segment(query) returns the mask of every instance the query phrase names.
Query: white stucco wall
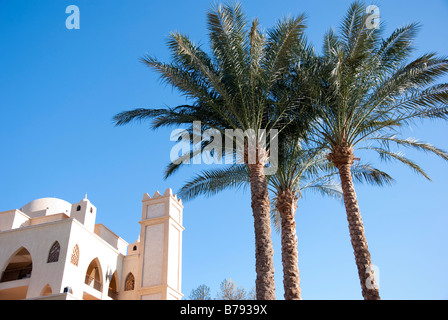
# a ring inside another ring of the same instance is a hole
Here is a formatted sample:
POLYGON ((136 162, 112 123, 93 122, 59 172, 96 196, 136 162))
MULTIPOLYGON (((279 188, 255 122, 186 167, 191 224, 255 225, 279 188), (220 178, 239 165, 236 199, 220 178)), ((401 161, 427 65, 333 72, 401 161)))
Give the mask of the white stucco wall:
POLYGON ((142 206, 142 217, 139 240, 130 245, 102 224, 95 224, 96 209, 86 197, 78 203, 71 204, 63 200, 52 198, 44 198, 33 201, 21 208, 27 213, 17 210, 0 212, 0 276, 16 252, 22 247, 29 251, 32 262, 31 278, 0 282, 0 295, 17 286, 27 286, 26 299, 111 299, 107 294, 112 275, 116 274, 117 282, 118 299, 181 299, 181 295, 182 207, 181 202, 167 189, 163 195, 157 192, 153 198, 145 193, 142 206), (86 273, 90 263, 95 260, 98 264, 102 286, 101 292, 85 284, 86 273), (49 263, 47 261, 50 250, 56 240, 60 244, 60 251, 58 261, 49 263), (124 291, 126 275, 133 273, 135 280, 135 286, 133 291, 124 291), (77 245, 79 249, 79 260, 77 266, 71 263, 73 248, 77 245), (65 287, 71 287, 71 292, 63 293, 65 287), (44 288, 49 296, 41 297, 44 288))
POLYGON ((29 223, 30 217, 22 212, 18 210, 9 210, 11 211, 4 212, 0 214, 0 232, 12 229, 19 228, 22 226, 26 226, 29 223))
POLYGON ((0 233, 0 263, 1 273, 6 268, 10 259, 19 248, 23 247, 28 250, 31 256, 33 267, 28 289, 27 297, 32 297, 39 296, 45 285, 49 284, 53 292, 61 292, 61 282, 64 271, 64 263, 66 250, 69 237, 72 220, 65 220, 56 222, 43 224, 5 231, 0 233), (47 263, 48 255, 51 247, 57 240, 61 247, 59 261, 51 263, 47 263))
POLYGON ((147 287, 159 285, 163 283, 164 252, 164 242, 165 230, 164 224, 158 224, 145 227, 145 237, 143 257, 143 270, 142 287, 147 287))
POLYGON ((94 259, 98 259, 99 263, 100 272, 102 276, 102 298, 107 299, 109 284, 110 280, 105 278, 107 274, 112 275, 116 270, 118 277, 118 290, 122 282, 122 273, 123 255, 104 240, 97 235, 92 233, 76 220, 73 221, 68 244, 68 253, 65 260, 65 270, 62 281, 62 288, 67 287, 71 287, 73 291, 72 295, 77 298, 82 299, 85 288, 85 279, 87 268, 94 259), (79 251, 79 262, 77 267, 71 263, 71 255, 75 245, 78 245, 79 251))

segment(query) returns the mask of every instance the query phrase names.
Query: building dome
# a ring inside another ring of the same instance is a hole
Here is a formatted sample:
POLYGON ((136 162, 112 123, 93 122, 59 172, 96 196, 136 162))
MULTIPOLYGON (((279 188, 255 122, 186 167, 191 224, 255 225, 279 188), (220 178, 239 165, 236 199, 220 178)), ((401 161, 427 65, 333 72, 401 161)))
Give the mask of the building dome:
POLYGON ((34 200, 25 205, 20 210, 31 217, 45 216, 54 214, 63 213, 70 215, 72 205, 68 202, 64 200, 56 198, 42 198, 40 199, 34 200))

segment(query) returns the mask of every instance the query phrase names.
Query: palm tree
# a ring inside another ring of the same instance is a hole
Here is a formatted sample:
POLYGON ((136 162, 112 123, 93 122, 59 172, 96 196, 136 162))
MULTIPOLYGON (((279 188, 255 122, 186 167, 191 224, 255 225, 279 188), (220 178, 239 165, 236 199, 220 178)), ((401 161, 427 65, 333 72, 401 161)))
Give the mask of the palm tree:
MULTIPOLYGON (((264 169, 268 164, 270 148, 259 143, 261 129, 268 133, 273 129, 282 130, 292 122, 292 109, 296 114, 299 108, 292 106, 294 100, 276 99, 273 93, 276 84, 288 70, 293 62, 305 28, 303 15, 282 20, 265 34, 260 33, 258 21, 254 20, 250 28, 239 4, 213 7, 207 14, 211 51, 210 56, 186 36, 177 32, 171 33, 168 43, 172 59, 172 63, 164 63, 151 56, 146 56, 141 60, 149 67, 159 73, 164 81, 176 88, 190 100, 192 104, 162 109, 137 109, 117 114, 114 119, 116 125, 123 125, 134 120, 153 119, 152 127, 185 125, 191 133, 194 129, 192 121, 200 121, 202 130, 215 129, 224 136, 227 129, 255 132, 255 150, 248 150, 249 143, 246 143, 243 151, 237 155, 245 161, 250 172, 251 204, 254 218, 256 270, 256 289, 257 299, 266 300, 275 299, 275 289, 270 217, 270 202, 264 169), (255 161, 250 161, 250 152, 255 153, 255 161)), ((206 144, 202 143, 199 148, 183 156, 189 159, 202 151, 206 144)), ((166 175, 172 174, 182 163, 175 162, 169 166, 166 175)), ((234 150, 225 150, 225 153, 239 153, 234 150)))
POLYGON ((400 128, 418 119, 448 119, 448 84, 433 84, 437 79, 448 71, 448 60, 432 53, 423 55, 409 62, 408 60, 413 50, 412 42, 420 25, 414 23, 398 28, 386 39, 381 39, 381 29, 367 28, 366 5, 355 1, 350 7, 341 25, 339 36, 332 30, 325 35, 323 57, 320 65, 322 72, 322 93, 315 106, 320 110, 320 116, 314 127, 312 140, 320 147, 325 148, 329 151, 328 158, 338 170, 341 182, 352 245, 362 289, 362 294, 365 299, 380 299, 378 287, 375 282, 370 255, 352 176, 352 166, 356 160, 355 150, 363 149, 377 152, 382 160, 397 160, 429 179, 421 167, 401 153, 393 150, 392 147, 408 147, 434 154, 448 161, 448 153, 429 144, 410 138, 400 138, 400 128))
MULTIPOLYGON (((279 163, 276 173, 267 177, 269 189, 273 195, 271 212, 273 224, 277 231, 281 233, 284 294, 286 300, 301 300, 300 277, 298 263, 298 253, 295 215, 297 208, 297 201, 301 198, 304 191, 317 191, 323 195, 338 197, 343 196, 339 184, 334 183, 333 176, 337 173, 326 158, 326 153, 321 150, 310 150, 303 147, 299 138, 285 137, 280 144, 279 163)), ((226 189, 238 189, 247 187, 250 182, 250 172, 246 164, 228 166, 224 168, 216 168, 209 170, 204 170, 185 183, 178 193, 186 201, 202 195, 211 196, 226 189)), ((368 164, 357 164, 352 173, 355 180, 381 185, 392 181, 391 177, 379 170, 372 167, 368 164)))
MULTIPOLYGON (((274 196, 273 202, 274 206, 272 211, 274 214, 272 219, 277 230, 281 230, 282 261, 283 267, 283 280, 286 300, 301 299, 301 294, 298 264, 298 252, 295 217, 298 200, 302 198, 302 193, 312 191, 318 192, 322 195, 338 198, 342 198, 342 191, 340 185, 333 180, 336 173, 335 168, 328 162, 325 150, 315 150, 303 149, 301 145, 297 143, 286 145, 286 149, 281 152, 281 160, 277 173, 269 177, 268 183, 274 196)), ((392 182, 392 177, 368 164, 359 164, 352 169, 352 178, 360 182, 366 182, 378 185, 388 184, 392 182)))

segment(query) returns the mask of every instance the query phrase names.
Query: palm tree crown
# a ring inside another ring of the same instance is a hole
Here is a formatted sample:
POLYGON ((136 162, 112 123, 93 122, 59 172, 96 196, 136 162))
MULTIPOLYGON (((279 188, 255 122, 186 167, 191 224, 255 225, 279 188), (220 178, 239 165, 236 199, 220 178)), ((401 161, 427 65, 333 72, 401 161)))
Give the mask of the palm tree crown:
POLYGON ((415 120, 425 118, 437 118, 448 119, 447 103, 448 99, 448 84, 433 84, 437 79, 448 72, 448 60, 443 57, 438 57, 433 53, 423 55, 409 62, 408 60, 413 50, 413 41, 420 25, 414 23, 398 28, 386 39, 381 39, 381 29, 367 28, 366 23, 365 5, 356 1, 350 8, 341 26, 340 35, 331 30, 325 36, 323 58, 321 59, 322 75, 322 93, 316 107, 320 109, 320 119, 315 123, 313 135, 320 145, 324 144, 332 153, 332 159, 337 163, 338 152, 351 151, 357 147, 378 152, 383 159, 396 159, 427 177, 423 170, 416 164, 397 153, 390 151, 391 144, 432 152, 446 159, 446 153, 431 145, 411 139, 402 139, 398 137, 399 129, 415 120))
MULTIPOLYGON (((259 144, 261 129, 268 133, 273 129, 281 131, 294 122, 299 123, 296 115, 300 113, 301 106, 295 104, 294 94, 285 90, 283 94, 279 89, 278 83, 291 68, 302 45, 302 35, 305 27, 303 15, 281 20, 265 34, 261 32, 256 18, 249 27, 240 5, 214 6, 207 14, 211 54, 209 55, 185 35, 175 32, 170 34, 168 45, 171 55, 172 63, 164 63, 151 56, 144 56, 141 61, 160 74, 161 78, 184 94, 192 103, 171 108, 155 109, 137 109, 120 113, 114 117, 116 125, 123 125, 135 120, 153 119, 152 127, 187 125, 189 132, 194 132, 193 120, 201 123, 201 133, 208 129, 213 129, 225 136, 228 129, 252 130, 255 135, 255 162, 249 162, 246 145, 240 157, 248 164, 251 191, 256 243, 256 269, 257 273, 256 288, 258 299, 274 299, 275 293, 273 255, 269 214, 270 206, 266 177, 264 172, 271 146, 259 144)), ((191 158, 202 152, 209 142, 201 142, 198 147, 180 158, 191 158)), ((166 173, 167 177, 182 165, 182 161, 177 161, 170 164, 166 173)), ((222 154, 240 152, 231 148, 224 149, 222 154)))

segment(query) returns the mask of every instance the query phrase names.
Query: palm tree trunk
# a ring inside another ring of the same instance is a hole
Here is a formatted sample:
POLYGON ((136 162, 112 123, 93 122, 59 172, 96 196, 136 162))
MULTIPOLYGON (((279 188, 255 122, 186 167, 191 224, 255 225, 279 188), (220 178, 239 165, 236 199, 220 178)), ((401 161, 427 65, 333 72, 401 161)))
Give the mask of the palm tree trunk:
POLYGON ((273 252, 273 247, 271 235, 270 210, 270 204, 266 178, 264 172, 264 165, 260 163, 249 164, 250 171, 251 203, 254 218, 255 238, 255 242, 256 272, 257 276, 256 281, 256 296, 257 300, 275 300, 275 284, 274 275, 273 252))
POLYGON ((329 158, 335 165, 338 168, 340 177, 350 234, 352 246, 353 248, 360 281, 362 289, 362 294, 365 300, 380 300, 378 287, 375 282, 373 267, 371 260, 371 256, 369 251, 362 219, 352 178, 351 169, 354 159, 353 152, 349 150, 330 153, 329 158))
POLYGON ((284 295, 285 300, 301 300, 300 277, 298 263, 298 253, 295 215, 297 207, 297 196, 289 189, 278 194, 277 199, 276 206, 281 216, 281 237, 282 255, 283 273, 284 295))

